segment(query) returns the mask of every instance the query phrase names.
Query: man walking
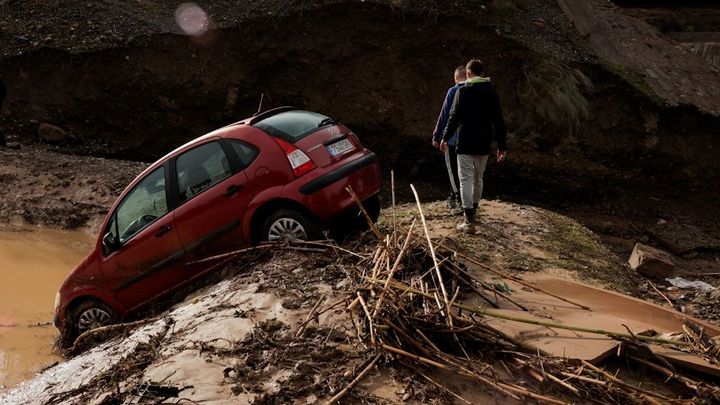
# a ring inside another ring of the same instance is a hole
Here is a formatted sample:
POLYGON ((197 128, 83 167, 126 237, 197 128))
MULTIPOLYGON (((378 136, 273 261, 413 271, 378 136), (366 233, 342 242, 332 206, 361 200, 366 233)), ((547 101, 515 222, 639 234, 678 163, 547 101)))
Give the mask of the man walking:
POLYGON ((448 121, 442 137, 441 149, 446 151, 448 142, 457 130, 457 148, 461 197, 465 219, 457 228, 468 233, 475 233, 475 215, 483 192, 483 175, 490 151, 491 143, 494 135, 498 144, 497 161, 501 162, 505 159, 507 151, 506 136, 506 129, 498 94, 488 78, 484 76, 484 65, 480 60, 474 59, 466 64, 467 81, 464 86, 457 90, 449 115, 448 121))
MULTIPOLYGON (((453 215, 462 212, 461 206, 460 187, 458 172, 458 167, 456 150, 457 134, 453 133, 447 144, 447 148, 443 151, 446 165, 451 187, 451 194, 448 200, 450 210, 453 215)), ((446 127, 451 107, 457 90, 465 83, 466 77, 466 67, 460 66, 454 70, 454 77, 455 85, 449 88, 447 92, 433 133, 432 142, 434 147, 439 149, 443 131, 446 127)))

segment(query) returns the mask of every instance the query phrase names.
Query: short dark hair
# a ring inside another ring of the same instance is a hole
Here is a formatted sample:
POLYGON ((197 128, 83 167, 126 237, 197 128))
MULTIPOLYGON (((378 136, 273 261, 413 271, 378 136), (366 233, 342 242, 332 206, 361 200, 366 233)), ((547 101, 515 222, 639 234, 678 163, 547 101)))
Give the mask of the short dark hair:
POLYGON ((478 59, 471 59, 466 65, 466 69, 473 73, 474 75, 478 76, 484 74, 484 65, 482 61, 478 59))
POLYGON ((455 69, 454 73, 455 75, 459 75, 464 76, 466 73, 466 67, 464 66, 459 66, 455 69))

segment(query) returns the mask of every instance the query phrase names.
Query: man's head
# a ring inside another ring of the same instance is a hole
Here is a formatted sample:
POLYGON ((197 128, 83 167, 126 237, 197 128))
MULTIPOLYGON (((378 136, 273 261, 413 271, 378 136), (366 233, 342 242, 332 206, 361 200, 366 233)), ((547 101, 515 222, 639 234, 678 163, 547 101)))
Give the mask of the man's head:
POLYGON ((455 69, 454 74, 454 79, 456 84, 463 83, 466 79, 466 70, 465 66, 459 66, 455 69))
POLYGON ((466 65, 466 73, 468 80, 472 77, 478 77, 484 75, 484 65, 482 61, 478 59, 471 59, 466 65))

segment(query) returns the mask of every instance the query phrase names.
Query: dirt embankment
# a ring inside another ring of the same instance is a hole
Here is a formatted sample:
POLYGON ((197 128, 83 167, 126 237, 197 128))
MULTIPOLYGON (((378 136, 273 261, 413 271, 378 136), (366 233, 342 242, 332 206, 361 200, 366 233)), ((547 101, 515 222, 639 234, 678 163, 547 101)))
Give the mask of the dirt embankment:
MULTIPOLYGON (((322 253, 276 249, 243 255, 213 277, 209 286, 191 294, 165 312, 149 312, 147 322, 120 331, 120 335, 45 371, 14 389, 0 395, 3 404, 38 403, 86 403, 105 404, 155 399, 149 384, 180 389, 179 398, 168 398, 169 403, 185 401, 236 401, 240 403, 312 403, 336 395, 364 366, 369 348, 357 339, 362 319, 348 317, 344 300, 359 275, 358 257, 329 249, 322 253), (310 314, 318 300, 322 301, 314 317, 310 314), (343 305, 332 307, 339 300, 343 305)), ((618 264, 613 255, 600 245, 594 235, 574 221, 540 209, 492 201, 485 204, 482 217, 484 225, 477 236, 461 236, 460 243, 477 252, 489 252, 481 259, 513 274, 543 272, 556 276, 581 279, 631 290, 635 281, 618 264), (585 250, 575 251, 573 243, 585 244, 585 250)), ((412 403, 450 403, 450 395, 400 364, 384 365, 346 398, 347 403, 400 403, 407 399, 412 403)), ((443 203, 424 205, 432 236, 452 236, 456 218, 447 214, 443 203)), ((462 379, 452 385, 471 402, 480 403, 492 397, 492 393, 462 379)), ((372 233, 344 247, 371 259, 372 233)), ((416 215, 413 206, 403 206, 397 216, 397 222, 407 227, 416 215)), ((384 231, 391 226, 391 216, 387 211, 379 223, 384 231)), ((496 282, 502 288, 502 281, 489 276, 488 283, 496 282)))
POLYGON ((472 56, 481 57, 500 92, 510 126, 511 159, 503 166, 489 166, 488 195, 555 208, 578 217, 588 213, 603 218, 586 222, 601 231, 603 219, 632 211, 631 226, 615 222, 617 236, 636 235, 659 218, 718 211, 716 205, 698 206, 698 201, 716 201, 720 177, 711 150, 719 148, 720 120, 687 106, 669 107, 647 93, 642 74, 602 63, 552 0, 498 2, 440 7, 437 2, 307 2, 280 9, 280 2, 266 1, 235 9, 226 1, 206 7, 216 29, 197 39, 180 34, 174 20, 175 6, 164 2, 80 4, 56 8, 30 2, 7 2, 4 9, 2 42, 9 46, 0 68, 11 88, 2 121, 11 143, 38 144, 38 124, 49 121, 71 133, 60 145, 59 151, 150 162, 188 139, 255 112, 262 94, 265 108, 289 104, 330 114, 352 127, 366 144, 381 156, 384 168, 408 174, 429 197, 444 197, 446 183, 440 160, 428 141, 452 68, 472 56), (29 29, 23 22, 32 19, 43 30, 29 29), (24 41, 17 36, 47 35, 24 41))
POLYGON ((84 228, 89 232, 94 234, 111 205, 126 186, 146 165, 142 163, 69 155, 37 149, 8 150, 0 148, 0 190, 0 227, 29 225, 44 225, 62 228, 84 228))
MULTIPOLYGON (((81 337, 72 357, 0 396, 1 403, 82 403, 105 404, 150 401, 162 398, 168 403, 215 401, 263 404, 288 403, 318 403, 339 394, 366 366, 377 348, 367 341, 366 313, 372 312, 376 302, 347 307, 364 290, 357 284, 372 274, 374 237, 370 232, 361 240, 341 246, 341 250, 325 244, 301 247, 288 246, 257 250, 232 260, 223 271, 215 275, 209 286, 193 293, 166 311, 151 312, 147 319, 128 326, 113 327, 81 337)), ((545 277, 584 281, 634 293, 644 280, 625 269, 618 258, 602 246, 595 235, 571 219, 533 207, 490 201, 483 205, 480 233, 471 237, 453 232, 456 217, 448 215, 442 202, 422 206, 435 243, 455 244, 447 236, 458 237, 456 242, 492 268, 529 281, 545 277)), ((343 399, 343 403, 454 403, 458 397, 473 404, 500 399, 518 404, 479 380, 458 376, 452 369, 434 370, 425 361, 412 366, 410 360, 387 353, 343 399)), ((498 341, 482 346, 465 340, 465 354, 457 353, 457 359, 469 356, 480 364, 491 364, 497 380, 519 384, 533 392, 571 401, 575 396, 552 384, 540 384, 503 354, 492 352, 498 341)), ((621 370, 617 377, 661 394, 693 399, 692 389, 676 382, 662 383, 664 377, 650 369, 623 371, 624 360, 601 363, 610 372, 621 370)), ((475 266, 466 268, 479 281, 474 290, 485 289, 490 298, 511 306, 534 289, 517 285, 475 266)), ((416 238, 424 244, 407 255, 395 277, 422 277, 412 273, 399 276, 412 265, 431 266, 421 230, 416 238)), ((519 315, 563 323, 552 316, 559 308, 568 311, 568 303, 555 304, 533 301, 534 307, 519 315)), ((537 337, 554 340, 559 334, 553 329, 530 326, 531 330, 515 337, 531 346, 537 337)), ((447 330, 431 330, 426 327, 416 335, 426 334, 445 350, 453 345, 447 330)), ((400 207, 396 221, 404 228, 418 218, 414 205, 400 207)), ((470 289, 455 290, 453 301, 468 303, 478 299, 470 289)), ((380 222, 381 231, 388 233, 394 218, 387 212, 380 222)), ((588 346, 578 334, 568 336, 573 348, 588 346)), ((517 348, 524 359, 532 359, 537 351, 517 348)), ((554 364, 550 354, 529 360, 554 364)), ((601 312, 585 312, 584 317, 601 317, 601 312)), ((425 310, 429 313, 437 311, 434 300, 425 310)), ((606 341, 593 335, 591 342, 606 341)), ((398 344, 393 338, 382 343, 398 344)), ((462 333, 457 324, 454 333, 462 333)))

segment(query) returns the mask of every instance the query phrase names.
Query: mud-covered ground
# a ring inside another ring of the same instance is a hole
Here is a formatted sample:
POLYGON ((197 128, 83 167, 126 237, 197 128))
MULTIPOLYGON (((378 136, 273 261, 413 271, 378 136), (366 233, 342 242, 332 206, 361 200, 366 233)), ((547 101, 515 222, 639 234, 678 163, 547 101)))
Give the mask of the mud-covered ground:
MULTIPOLYGON (((133 326, 117 328, 83 337, 70 354, 70 358, 0 396, 1 403, 88 403, 103 404, 157 400, 170 393, 167 403, 215 401, 264 404, 283 403, 317 403, 338 394, 369 362, 371 349, 358 339, 358 320, 345 311, 354 283, 372 254, 373 236, 369 233, 340 246, 354 253, 318 246, 309 253, 306 248, 281 247, 244 254, 204 282, 205 286, 174 305, 170 302, 144 314, 133 326)), ((637 286, 644 282, 603 246, 595 235, 571 219, 535 207, 489 201, 483 204, 478 235, 460 235, 453 229, 458 218, 447 213, 444 202, 423 204, 431 236, 455 239, 455 243, 498 270, 515 275, 538 274, 584 282, 642 296, 637 286)), ((465 378, 404 366, 402 361, 382 361, 344 399, 344 403, 457 403, 457 395, 473 403, 484 403, 500 397, 465 378), (445 388, 435 385, 439 380, 445 388)), ((388 210, 379 222, 383 232, 389 232, 393 220, 405 227, 417 216, 414 205, 400 206, 395 220, 388 210)), ((542 388, 518 375, 517 381, 528 387, 555 392, 552 387, 542 388)), ((503 281, 488 274, 486 279, 511 296, 513 291, 503 290, 503 281)), ((654 378, 644 382, 653 386, 654 378)))
POLYGON ((111 205, 128 183, 147 166, 142 163, 63 154, 42 149, 26 148, 15 150, 0 147, 0 187, 3 191, 0 195, 0 225, 41 225, 68 229, 85 228, 92 234, 100 225, 111 205))
MULTIPOLYGON (((679 57, 663 37, 654 35, 643 51, 651 73, 612 64, 575 27, 551 0, 472 2, 398 1, 286 1, 215 2, 203 6, 210 18, 207 35, 186 37, 175 21, 176 3, 162 0, 126 2, 0 1, 0 69, 9 85, 9 96, 0 120, 11 148, 0 147, 0 227, 28 224, 95 230, 122 188, 150 162, 185 141, 254 112, 262 94, 267 105, 291 104, 331 114, 349 125, 381 157, 384 170, 396 170, 400 200, 410 201, 407 183, 416 183, 424 200, 437 200, 448 194, 443 163, 428 141, 452 68, 472 56, 482 57, 502 95, 510 128, 510 158, 503 166, 490 162, 486 178, 486 197, 519 204, 487 201, 478 237, 458 239, 469 249, 508 272, 540 271, 581 279, 718 322, 717 293, 672 289, 662 280, 651 282, 632 273, 624 263, 638 240, 672 251, 678 276, 720 284, 720 254, 720 177, 716 160, 720 119, 689 105, 669 106, 650 91, 646 81, 663 68, 663 60, 679 57), (583 108, 551 111, 579 124, 557 127, 538 106, 555 105, 547 100, 583 108), (59 125, 68 136, 51 142, 38 134, 40 123, 59 125), (535 90, 539 99, 527 98, 535 90)), ((170 359, 191 369, 202 364, 211 370, 190 394, 194 399, 237 395, 281 401, 287 393, 308 399, 330 394, 337 384, 318 385, 319 369, 329 369, 337 379, 364 360, 354 348, 344 347, 332 324, 321 324, 310 346, 277 354, 313 302, 287 278, 289 288, 263 285, 265 272, 283 279, 288 263, 278 256, 277 266, 226 281, 197 299, 207 305, 190 314, 213 326, 216 313, 234 323, 245 319, 248 299, 275 299, 257 319, 232 332, 232 342, 185 339, 187 334, 198 333, 198 325, 160 319, 123 344, 141 344, 118 349, 109 344, 53 369, 26 386, 26 395, 38 395, 52 384, 112 352, 115 360, 54 389, 55 400, 116 401, 114 384, 122 380, 125 396, 141 381, 171 382, 191 378, 190 373, 168 376, 161 362, 170 359), (251 359, 238 337, 251 330, 259 339, 255 349, 267 357, 251 359), (127 352, 148 359, 149 363, 127 362, 127 352), (336 363, 323 357, 327 350, 339 359, 336 363), (213 308, 219 301, 227 300, 229 308, 213 308), (155 350, 158 341, 174 349, 155 350), (250 376, 246 385, 235 382, 241 376, 250 376), (285 370, 292 360, 300 369, 285 370), (159 370, 145 377, 143 369, 159 370), (244 293, 230 295, 229 287, 244 293)), ((419 402, 449 394, 426 387, 416 389, 403 375, 380 375, 378 388, 402 382, 386 400, 395 402, 410 391, 419 402)), ((454 221, 439 202, 428 206, 433 231, 439 236, 453 234, 454 221)), ((343 277, 314 264, 311 279, 332 290, 343 277)), ((643 32, 623 15, 620 26, 607 24, 615 37, 643 32)), ((602 22, 613 22, 618 8, 602 6, 602 22)), ((384 396, 368 386, 355 399, 384 396)), ((171 318, 186 316, 182 305, 170 313, 171 318)), ((666 91, 688 88, 681 80, 666 91)), ((674 60, 672 66, 703 66, 674 60)), ((715 97, 700 91, 690 97, 715 97)))

